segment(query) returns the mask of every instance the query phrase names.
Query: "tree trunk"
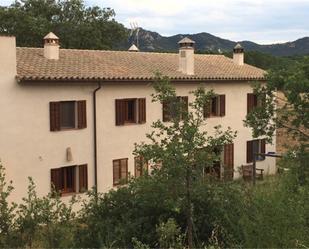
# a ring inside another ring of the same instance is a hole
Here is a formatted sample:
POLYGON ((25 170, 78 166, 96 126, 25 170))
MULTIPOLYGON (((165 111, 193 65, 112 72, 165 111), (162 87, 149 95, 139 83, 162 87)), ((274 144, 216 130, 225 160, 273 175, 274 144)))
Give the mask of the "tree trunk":
POLYGON ((192 249, 193 247, 193 229, 192 212, 191 193, 191 180, 190 169, 187 169, 186 180, 186 197, 187 201, 186 205, 187 225, 187 235, 188 249, 192 249))

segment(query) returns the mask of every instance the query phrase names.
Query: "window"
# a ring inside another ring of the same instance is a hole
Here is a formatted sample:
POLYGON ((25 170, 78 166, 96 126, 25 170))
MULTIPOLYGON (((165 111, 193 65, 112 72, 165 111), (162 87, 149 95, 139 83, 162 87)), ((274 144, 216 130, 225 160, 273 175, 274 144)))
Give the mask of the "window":
POLYGON ((177 105, 178 107, 179 103, 183 104, 181 106, 182 108, 180 116, 180 120, 182 120, 184 119, 183 114, 186 112, 188 112, 188 96, 177 96, 176 102, 174 103, 173 103, 169 101, 164 101, 162 111, 163 109, 163 122, 167 122, 171 121, 172 118, 175 118, 177 110, 177 105))
POLYGON ((50 102, 50 131, 59 131, 69 129, 82 129, 87 127, 86 112, 86 100, 80 101, 68 101, 50 102))
POLYGON ((128 175, 128 159, 126 158, 122 159, 113 160, 113 185, 116 186, 121 184, 125 184, 127 183, 128 175))
POLYGON ((87 166, 85 163, 84 165, 74 166, 69 166, 58 168, 51 169, 51 183, 53 187, 54 185, 55 190, 61 194, 70 193, 74 193, 78 192, 80 193, 84 192, 88 190, 88 179, 87 166))
POLYGON ((247 114, 251 111, 255 109, 253 108, 260 107, 262 105, 262 101, 264 101, 263 98, 258 97, 257 95, 252 93, 248 93, 247 96, 247 114))
POLYGON ((134 158, 135 172, 135 177, 137 177, 141 176, 145 174, 148 174, 148 162, 144 160, 141 156, 138 156, 134 158))
MULTIPOLYGON (((255 140, 247 141, 247 163, 249 163, 253 162, 253 158, 256 152, 257 153, 265 153, 266 142, 265 139, 261 139, 259 140, 255 140)), ((265 156, 262 156, 258 155, 257 157, 256 155, 256 160, 259 161, 265 160, 265 156)))
POLYGON ((116 125, 118 126, 127 124, 131 123, 137 123, 141 124, 146 123, 146 99, 144 98, 141 98, 137 99, 116 99, 115 102, 116 125))
POLYGON ((229 179, 233 179, 234 171, 234 144, 227 144, 223 146, 223 151, 221 147, 214 148, 213 152, 219 157, 219 159, 214 161, 213 160, 213 164, 211 168, 207 167, 205 167, 204 173, 207 175, 211 175, 215 177, 220 178, 222 177, 227 180, 229 179))
POLYGON ((214 97, 213 97, 209 103, 205 105, 204 110, 204 118, 211 117, 221 116, 225 116, 225 95, 218 95, 214 97))

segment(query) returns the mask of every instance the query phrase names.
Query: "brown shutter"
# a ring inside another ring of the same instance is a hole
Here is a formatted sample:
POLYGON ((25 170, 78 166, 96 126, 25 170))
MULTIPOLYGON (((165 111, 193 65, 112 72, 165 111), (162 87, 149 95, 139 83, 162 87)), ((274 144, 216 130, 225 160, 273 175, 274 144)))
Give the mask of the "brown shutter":
POLYGON ((80 165, 78 166, 79 170, 79 192, 84 192, 88 190, 88 177, 87 164, 83 164, 85 165, 80 165))
POLYGON ((57 168, 55 169, 51 169, 51 184, 52 188, 54 187, 57 192, 62 190, 63 186, 63 179, 62 170, 61 168, 57 168))
POLYGON ((142 168, 141 161, 141 157, 139 156, 135 157, 134 157, 135 173, 135 177, 138 177, 142 175, 141 168, 142 168))
POLYGON ((184 104, 184 111, 187 112, 188 112, 188 96, 184 96, 183 95, 182 100, 184 104))
POLYGON ((247 96, 247 114, 252 110, 253 110, 256 105, 255 101, 256 102, 257 102, 256 100, 256 96, 252 93, 248 93, 247 96))
POLYGON ((184 114, 187 113, 188 113, 188 96, 183 96, 181 97, 180 97, 182 104, 181 102, 182 106, 182 111, 181 115, 182 114, 181 118, 183 121, 184 117, 184 114))
POLYGON ((170 120, 170 111, 169 102, 167 101, 163 101, 162 106, 162 111, 163 119, 162 117, 163 122, 169 122, 170 120))
POLYGON ((121 167, 120 172, 120 177, 123 182, 127 183, 128 173, 128 159, 121 159, 120 162, 121 167))
POLYGON ((60 131, 60 102, 50 102, 50 131, 60 131))
POLYGON ((251 163, 253 160, 253 142, 255 141, 247 141, 247 163, 251 163))
POLYGON ((120 160, 113 160, 113 184, 114 186, 119 184, 120 176, 120 160))
POLYGON ((124 124, 125 118, 125 106, 126 108, 125 102, 124 100, 116 99, 115 102, 115 108, 116 124, 117 126, 122 125, 124 124))
MULTIPOLYGON (((267 140, 263 139, 261 141, 261 151, 259 151, 263 154, 267 153, 266 152, 266 141, 267 140)), ((262 157, 264 161, 265 157, 266 156, 261 156, 261 159, 262 157)))
POLYGON ((204 118, 206 118, 210 117, 211 107, 211 102, 209 102, 205 104, 203 110, 204 113, 203 114, 204 118))
POLYGON ((143 124, 141 123, 146 123, 146 100, 145 98, 142 98, 138 99, 138 123, 143 124))
POLYGON ((78 119, 78 127, 79 129, 86 128, 87 126, 86 108, 86 100, 81 100, 83 101, 77 101, 77 105, 78 119))
POLYGON ((219 98, 220 104, 220 108, 219 113, 220 111, 220 116, 225 116, 225 95, 220 95, 219 98))
POLYGON ((233 179, 234 171, 234 144, 228 144, 224 146, 224 167, 225 165, 224 172, 224 178, 228 180, 232 180, 233 179))

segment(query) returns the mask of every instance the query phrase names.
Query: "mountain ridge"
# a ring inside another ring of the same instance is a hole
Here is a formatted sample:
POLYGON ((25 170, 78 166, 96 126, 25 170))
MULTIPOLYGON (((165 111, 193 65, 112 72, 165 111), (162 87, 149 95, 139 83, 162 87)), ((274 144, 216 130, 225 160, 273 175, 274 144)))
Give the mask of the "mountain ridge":
MULTIPOLYGON (((221 38, 206 32, 202 32, 194 34, 178 34, 171 36, 163 36, 156 32, 140 29, 138 46, 141 51, 165 51, 174 52, 178 51, 178 41, 187 36, 188 37, 196 42, 195 45, 197 52, 205 52, 216 53, 231 52, 237 43, 239 43, 244 47, 245 51, 256 51, 266 53, 277 56, 284 56, 305 55, 309 54, 309 37, 304 37, 293 41, 282 43, 277 43, 264 45, 245 40, 243 41, 234 41, 227 39, 221 38)), ((135 38, 133 35, 124 46, 129 47, 133 43, 137 43, 135 38)))

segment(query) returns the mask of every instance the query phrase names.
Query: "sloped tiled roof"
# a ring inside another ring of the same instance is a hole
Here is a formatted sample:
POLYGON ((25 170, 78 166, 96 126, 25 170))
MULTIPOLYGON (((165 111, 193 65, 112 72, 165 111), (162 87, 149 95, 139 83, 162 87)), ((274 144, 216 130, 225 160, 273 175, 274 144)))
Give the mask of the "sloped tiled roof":
POLYGON ((207 55, 195 54, 195 75, 187 75, 178 71, 178 65, 179 61, 178 54, 168 53, 135 52, 121 51, 106 51, 88 50, 60 49, 60 56, 59 60, 49 60, 43 57, 43 48, 17 48, 17 76, 20 81, 48 81, 52 80, 59 81, 90 80, 88 81, 121 80, 149 80, 153 79, 156 72, 169 77, 173 80, 263 80, 265 71, 249 65, 238 66, 233 63, 233 60, 222 55, 207 55))

